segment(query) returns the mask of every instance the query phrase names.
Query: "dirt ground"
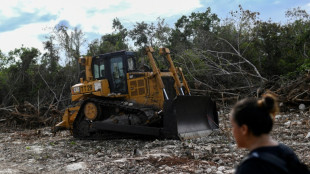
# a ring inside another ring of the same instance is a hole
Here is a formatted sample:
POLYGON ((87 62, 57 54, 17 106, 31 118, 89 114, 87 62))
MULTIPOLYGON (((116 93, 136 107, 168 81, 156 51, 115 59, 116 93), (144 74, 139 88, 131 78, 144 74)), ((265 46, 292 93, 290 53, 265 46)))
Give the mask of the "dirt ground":
MULTIPOLYGON (((230 133, 230 126, 227 111, 220 111, 220 130, 215 131, 208 137, 199 139, 182 141, 174 140, 159 140, 155 139, 151 140, 127 139, 92 141, 78 140, 73 138, 68 131, 59 132, 55 135, 52 134, 49 127, 32 130, 24 130, 14 131, 9 128, 2 127, 0 135, 0 173, 214 173, 218 174, 225 173, 234 173, 234 169, 239 162, 248 152, 244 150, 237 149, 230 133)), ((310 112, 308 107, 306 111, 301 111, 297 108, 289 113, 281 113, 276 116, 275 124, 273 132, 273 137, 280 142, 288 145, 296 152, 300 159, 310 167, 310 112)))

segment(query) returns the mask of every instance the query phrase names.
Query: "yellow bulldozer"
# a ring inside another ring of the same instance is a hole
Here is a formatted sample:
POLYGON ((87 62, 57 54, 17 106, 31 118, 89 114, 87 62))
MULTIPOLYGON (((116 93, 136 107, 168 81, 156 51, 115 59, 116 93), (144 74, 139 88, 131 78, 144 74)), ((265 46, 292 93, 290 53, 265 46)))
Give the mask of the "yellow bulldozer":
POLYGON ((137 58, 135 52, 123 51, 103 54, 92 57, 88 56, 79 59, 79 63, 85 67, 85 77, 80 79, 81 82, 71 87, 72 101, 79 101, 75 107, 67 108, 63 116, 62 121, 55 126, 55 131, 63 128, 72 130, 74 138, 85 139, 97 139, 110 133, 153 136, 161 138, 182 139, 189 139, 207 136, 214 129, 218 129, 218 117, 216 109, 216 105, 209 96, 195 96, 191 95, 190 90, 181 68, 175 67, 170 55, 170 50, 167 48, 160 48, 159 52, 166 62, 169 68, 166 70, 160 70, 153 55, 154 51, 152 47, 146 47, 145 51, 151 67, 141 70, 136 67, 137 58))

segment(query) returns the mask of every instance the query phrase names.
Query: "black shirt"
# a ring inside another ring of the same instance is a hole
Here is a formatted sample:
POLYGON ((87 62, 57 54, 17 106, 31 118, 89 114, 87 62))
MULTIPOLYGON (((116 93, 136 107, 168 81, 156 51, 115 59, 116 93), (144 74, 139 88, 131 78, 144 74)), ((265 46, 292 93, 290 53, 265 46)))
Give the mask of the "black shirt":
POLYGON ((237 174, 281 174, 285 173, 283 172, 272 164, 268 162, 258 158, 249 158, 250 155, 254 153, 258 153, 259 154, 260 152, 269 153, 278 157, 286 161, 289 160, 295 160, 299 163, 299 160, 294 152, 287 146, 283 144, 279 144, 278 146, 274 146, 262 147, 252 150, 246 158, 241 163, 237 168, 236 173, 237 174))

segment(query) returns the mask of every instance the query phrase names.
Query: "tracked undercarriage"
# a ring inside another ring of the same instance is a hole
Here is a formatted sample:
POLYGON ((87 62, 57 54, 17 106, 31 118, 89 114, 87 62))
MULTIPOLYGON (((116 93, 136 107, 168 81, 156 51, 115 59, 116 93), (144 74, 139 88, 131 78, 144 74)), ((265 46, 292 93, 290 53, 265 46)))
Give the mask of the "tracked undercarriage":
MULTIPOLYGON (((141 127, 149 128, 150 126, 154 127, 158 127, 162 126, 162 112, 150 107, 144 107, 138 104, 131 103, 123 100, 112 100, 108 98, 100 99, 93 98, 85 101, 80 107, 85 109, 80 109, 75 120, 73 124, 73 134, 75 138, 84 139, 103 139, 109 137, 114 132, 118 132, 123 134, 116 134, 119 136, 125 136, 126 133, 131 132, 137 131, 141 127), (98 116, 91 118, 92 115, 85 112, 88 109, 85 106, 90 104, 95 106, 95 108, 90 108, 91 111, 87 112, 95 112, 98 116), (133 130, 132 126, 136 126, 137 130, 133 130)), ((148 129, 152 132, 147 132, 146 135, 152 134, 155 136, 159 136, 159 129, 148 129)))

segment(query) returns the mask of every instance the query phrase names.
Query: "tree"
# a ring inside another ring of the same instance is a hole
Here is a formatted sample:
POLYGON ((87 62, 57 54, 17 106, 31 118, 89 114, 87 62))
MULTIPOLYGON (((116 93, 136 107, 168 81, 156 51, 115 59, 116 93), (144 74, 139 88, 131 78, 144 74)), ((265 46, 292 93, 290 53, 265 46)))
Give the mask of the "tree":
POLYGON ((255 48, 253 45, 253 40, 255 36, 254 28, 257 24, 257 17, 258 13, 245 10, 239 5, 239 11, 232 12, 230 17, 220 23, 216 15, 211 13, 210 7, 203 13, 193 13, 189 16, 182 16, 176 23, 171 37, 172 51, 175 52, 175 62, 184 69, 185 73, 193 87, 216 92, 223 91, 227 92, 231 90, 244 89, 249 92, 258 87, 262 82, 266 80, 261 74, 259 70, 253 62, 251 55, 255 55, 255 48))
POLYGON ((31 64, 32 65, 36 64, 37 59, 40 54, 41 54, 39 50, 35 48, 28 48, 22 47, 9 52, 10 59, 14 59, 17 60, 17 67, 22 76, 23 81, 25 80, 26 72, 29 68, 31 64))
POLYGON ((307 11, 302 9, 299 7, 297 8, 293 8, 292 10, 288 10, 286 13, 286 17, 289 19, 289 23, 287 24, 286 31, 290 31, 291 32, 287 32, 287 36, 292 35, 293 35, 294 39, 288 40, 294 44, 293 48, 294 50, 298 55, 291 55, 296 57, 298 61, 294 61, 294 57, 292 61, 296 62, 295 66, 291 70, 294 68, 302 71, 303 70, 309 70, 310 68, 310 41, 309 43, 310 37, 310 16, 307 12, 307 11))
POLYGON ((176 47, 175 51, 179 50, 184 49, 192 48, 195 44, 200 45, 202 40, 204 40, 206 35, 207 35, 211 32, 215 32, 216 26, 217 26, 219 21, 220 21, 216 14, 212 13, 211 12, 211 8, 207 8, 205 12, 199 13, 201 12, 194 12, 190 14, 192 15, 186 16, 184 15, 180 18, 179 18, 175 24, 175 29, 172 30, 172 35, 170 39, 171 44, 172 48, 176 47))
POLYGON ((256 49, 260 54, 259 59, 259 65, 261 69, 265 76, 270 77, 276 75, 282 75, 289 74, 298 70, 302 67, 304 67, 300 70, 304 69, 310 65, 309 59, 310 47, 309 39, 310 39, 310 19, 308 14, 303 10, 298 8, 286 11, 286 16, 288 19, 288 23, 283 25, 273 22, 269 21, 265 22, 260 22, 256 27, 257 35, 254 45, 256 49))
POLYGON ((7 88, 6 95, 3 99, 2 103, 10 103, 12 98, 18 102, 27 101, 31 101, 36 94, 37 89, 37 85, 35 81, 37 79, 35 76, 36 69, 35 68, 37 64, 37 59, 41 54, 38 49, 34 48, 28 48, 22 47, 18 49, 17 48, 9 52, 9 59, 12 60, 10 66, 6 68, 6 70, 1 72, 7 76, 6 81, 7 88))
POLYGON ((130 38, 134 41, 134 45, 143 48, 146 46, 151 46, 155 48, 165 46, 169 44, 169 37, 171 29, 169 27, 165 22, 165 19, 157 18, 157 22, 156 26, 154 23, 148 24, 143 21, 139 23, 138 21, 134 27, 129 33, 130 38))
POLYGON ((55 41, 55 36, 51 35, 49 37, 48 35, 48 40, 44 42, 43 41, 44 49, 48 51, 47 52, 43 54, 42 59, 44 62, 45 60, 48 67, 48 68, 51 73, 56 72, 58 64, 59 58, 60 60, 59 52, 59 48, 56 46, 55 41))
POLYGON ((78 62, 79 58, 80 58, 81 54, 80 54, 82 46, 84 45, 86 41, 85 36, 82 30, 77 27, 75 27, 72 29, 65 25, 60 24, 55 26, 53 31, 61 49, 64 50, 67 57, 67 61, 70 66, 71 62, 76 66, 76 72, 77 74, 76 77, 77 80, 80 75, 80 66, 78 62))
POLYGON ((134 25, 134 29, 132 29, 129 33, 129 35, 134 42, 134 44, 135 46, 144 47, 148 45, 153 46, 153 37, 152 33, 154 33, 155 28, 153 22, 152 24, 148 24, 142 21, 143 22, 139 23, 138 22, 134 25))
POLYGON ((0 70, 2 70, 3 69, 5 64, 6 64, 7 59, 4 54, 3 54, 1 50, 0 51, 0 70))
POLYGON ((116 19, 113 19, 113 26, 114 32, 110 34, 106 34, 101 37, 100 39, 96 39, 91 42, 88 46, 87 56, 88 55, 92 56, 95 55, 102 54, 110 52, 118 51, 123 50, 127 50, 128 48, 127 39, 126 39, 128 34, 127 29, 123 26, 118 18, 114 18, 116 19))
POLYGON ((3 104, 3 100, 6 94, 7 94, 8 88, 8 84, 7 86, 8 80, 6 70, 6 66, 4 66, 9 64, 7 64, 8 62, 8 58, 3 54, 1 50, 0 51, 0 104, 3 104))

